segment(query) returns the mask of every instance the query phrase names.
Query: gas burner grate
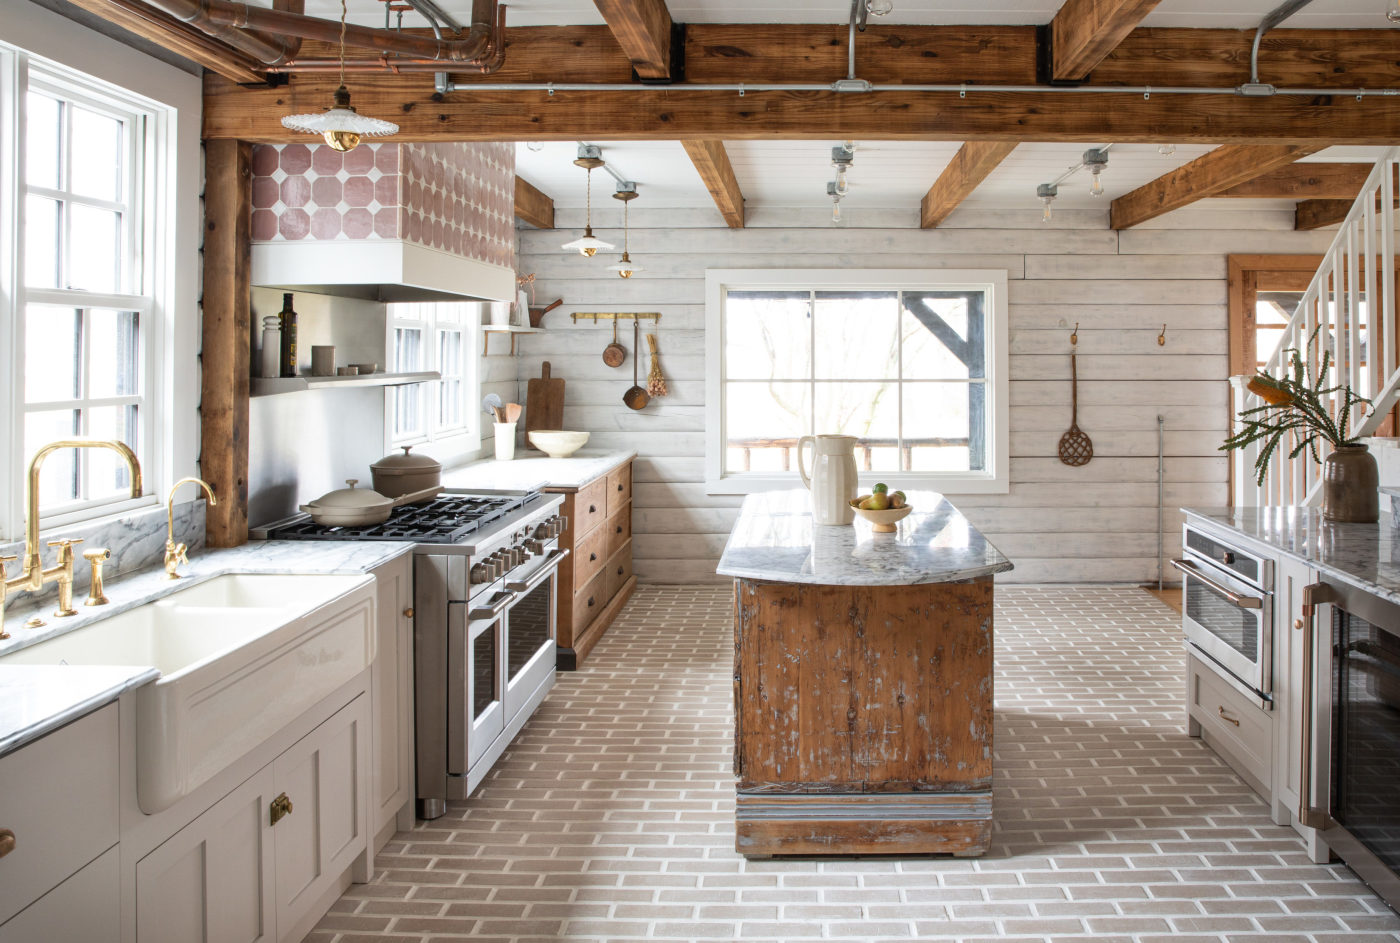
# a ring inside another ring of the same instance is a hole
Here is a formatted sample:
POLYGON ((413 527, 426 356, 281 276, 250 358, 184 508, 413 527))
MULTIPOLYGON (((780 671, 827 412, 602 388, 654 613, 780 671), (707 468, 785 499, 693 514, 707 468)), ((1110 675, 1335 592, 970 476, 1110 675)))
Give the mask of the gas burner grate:
POLYGON ((327 526, 304 520, 268 528, 267 539, 288 540, 376 540, 447 544, 456 543, 493 522, 535 500, 539 496, 533 493, 519 496, 481 496, 462 494, 443 494, 427 502, 394 508, 388 520, 379 524, 360 526, 327 526))

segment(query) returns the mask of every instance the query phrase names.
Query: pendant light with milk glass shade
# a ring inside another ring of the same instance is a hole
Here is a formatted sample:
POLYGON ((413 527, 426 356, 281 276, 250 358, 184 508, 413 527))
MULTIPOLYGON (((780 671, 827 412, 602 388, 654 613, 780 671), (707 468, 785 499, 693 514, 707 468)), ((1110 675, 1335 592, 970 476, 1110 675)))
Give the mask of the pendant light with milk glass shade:
POLYGON ((332 107, 322 113, 290 115, 282 118, 282 125, 291 130, 321 135, 327 144, 337 151, 348 152, 357 146, 363 137, 392 135, 400 130, 396 124, 358 114, 350 104, 350 94, 345 84, 345 48, 346 0, 341 0, 341 27, 339 49, 340 85, 334 93, 332 107))
POLYGON ((622 201, 624 205, 624 245, 621 259, 616 263, 608 267, 610 271, 615 271, 622 278, 626 279, 631 277, 634 272, 643 270, 642 266, 633 263, 629 254, 629 230, 628 209, 630 202, 638 196, 635 182, 618 182, 617 191, 612 195, 616 199, 622 201))
POLYGON ((574 164, 587 170, 586 198, 586 225, 584 235, 580 238, 564 244, 563 249, 576 250, 586 257, 593 257, 600 249, 609 250, 614 249, 614 245, 595 238, 591 226, 591 171, 606 164, 601 158, 601 149, 595 145, 579 145, 578 156, 574 164))

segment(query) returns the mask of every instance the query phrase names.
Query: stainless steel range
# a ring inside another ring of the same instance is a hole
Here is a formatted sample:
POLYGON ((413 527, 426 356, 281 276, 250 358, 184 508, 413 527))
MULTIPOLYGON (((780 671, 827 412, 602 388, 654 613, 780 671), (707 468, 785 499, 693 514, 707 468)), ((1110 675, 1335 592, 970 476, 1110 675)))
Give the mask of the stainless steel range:
POLYGON ((557 514, 563 497, 535 492, 444 492, 429 502, 395 508, 386 523, 359 527, 331 527, 314 524, 304 514, 254 531, 252 536, 269 539, 414 541, 414 637, 416 785, 419 818, 432 819, 445 813, 447 800, 468 797, 551 689, 555 681, 557 571, 568 551, 557 546, 566 521, 557 514))

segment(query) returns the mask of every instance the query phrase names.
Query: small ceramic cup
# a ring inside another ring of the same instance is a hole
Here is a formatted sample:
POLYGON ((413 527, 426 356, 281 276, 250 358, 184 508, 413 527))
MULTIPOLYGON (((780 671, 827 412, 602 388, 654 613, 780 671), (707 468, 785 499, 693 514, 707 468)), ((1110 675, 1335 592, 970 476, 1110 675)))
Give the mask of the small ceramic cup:
POLYGON ((337 374, 341 376, 355 376, 359 375, 359 369, 355 366, 343 366, 338 368, 337 374))
POLYGON ((378 372, 378 363, 359 363, 351 365, 357 368, 359 375, 369 375, 378 372))
POLYGON ((332 344, 328 346, 312 346, 312 376, 331 376, 336 375, 335 364, 335 348, 332 344))

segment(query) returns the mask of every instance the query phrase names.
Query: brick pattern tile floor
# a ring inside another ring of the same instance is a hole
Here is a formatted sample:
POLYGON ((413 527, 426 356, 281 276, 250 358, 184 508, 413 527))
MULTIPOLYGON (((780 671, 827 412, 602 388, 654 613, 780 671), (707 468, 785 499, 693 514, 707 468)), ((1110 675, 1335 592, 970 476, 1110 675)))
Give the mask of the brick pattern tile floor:
POLYGON ((473 940, 517 943, 620 940, 924 940, 1015 943, 1398 943, 1400 920, 1345 867, 1312 865, 1294 831, 1271 823, 1266 806, 1208 747, 1184 734, 1184 665, 1177 614, 1139 589, 1106 587, 1007 587, 997 589, 995 835, 991 852, 982 858, 744 859, 734 852, 731 746, 731 599, 724 588, 642 586, 582 671, 567 674, 479 790, 440 819, 396 836, 379 856, 374 882, 352 887, 307 939, 316 942, 473 940))

